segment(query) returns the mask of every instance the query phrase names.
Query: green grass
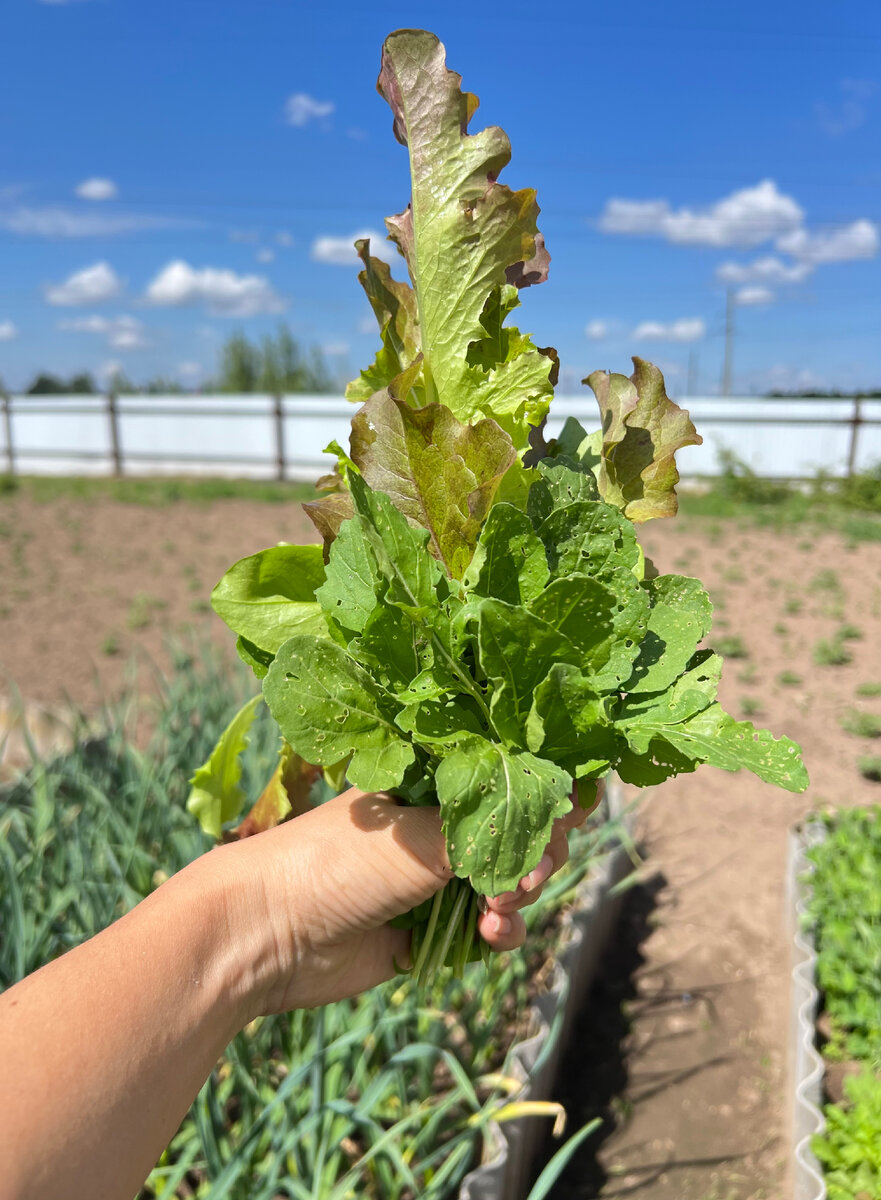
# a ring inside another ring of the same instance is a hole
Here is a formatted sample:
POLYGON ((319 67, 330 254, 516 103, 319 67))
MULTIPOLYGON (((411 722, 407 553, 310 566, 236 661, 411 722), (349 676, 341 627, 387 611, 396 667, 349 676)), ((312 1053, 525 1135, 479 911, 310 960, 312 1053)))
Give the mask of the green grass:
POLYGON ((870 682, 859 684, 856 688, 856 695, 863 697, 874 697, 881 696, 881 682, 870 682))
MULTIPOLYGON (((556 936, 555 918, 611 836, 608 822, 578 834, 570 863, 549 882, 539 903, 524 912, 533 937, 525 953, 494 956, 488 968, 473 963, 462 981, 445 979, 432 994, 419 993, 406 976, 340 1005, 257 1020, 231 1043, 142 1192, 142 1199, 198 1196, 203 1200, 272 1200, 279 1196, 344 1200, 355 1195, 389 1200, 451 1200, 481 1152, 489 1120, 510 1098, 492 1071, 508 1072, 507 1049, 529 1001, 531 976, 556 936)), ((70 753, 32 766, 0 794, 0 987, 6 987, 112 922, 211 844, 184 808, 190 773, 206 757, 231 714, 255 687, 251 676, 204 651, 177 649, 172 678, 155 678, 161 698, 148 715, 154 730, 149 745, 137 750, 127 735, 139 712, 133 700, 104 712, 101 734, 83 735, 70 753)), ((277 758, 277 730, 265 713, 255 723, 242 781, 248 795, 258 795, 277 758)))
POLYGON ((747 648, 740 635, 730 635, 713 639, 712 648, 724 658, 737 659, 745 659, 750 656, 747 648))
POLYGON ((70 499, 92 502, 107 499, 123 503, 153 507, 161 507, 180 502, 203 504, 226 499, 247 500, 271 503, 299 502, 314 499, 317 493, 310 484, 267 480, 203 478, 127 477, 122 478, 94 477, 14 476, 0 476, 0 506, 4 500, 24 496, 41 503, 70 499))
POLYGON ((840 719, 841 726, 845 731, 862 738, 872 738, 881 737, 881 716, 874 714, 851 709, 840 719))
POLYGON ((881 783, 881 756, 875 755, 860 756, 857 764, 860 775, 864 778, 872 782, 877 782, 881 783))
POLYGON ((844 665, 852 661, 852 656, 842 640, 837 637, 818 640, 813 648, 812 657, 815 664, 822 666, 831 666, 844 665))
POLYGON ((777 676, 777 682, 780 686, 787 687, 792 687, 799 686, 803 681, 801 676, 794 672, 789 670, 785 670, 777 676))

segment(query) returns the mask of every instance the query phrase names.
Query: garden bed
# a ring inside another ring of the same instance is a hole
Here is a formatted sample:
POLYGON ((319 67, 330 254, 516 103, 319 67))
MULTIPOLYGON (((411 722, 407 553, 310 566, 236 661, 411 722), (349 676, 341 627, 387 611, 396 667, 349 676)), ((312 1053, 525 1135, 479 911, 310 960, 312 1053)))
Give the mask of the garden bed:
POLYGON ((795 1200, 861 1200, 881 1195, 881 829, 881 809, 849 809, 808 823, 792 835, 788 880, 788 906, 793 926, 793 1163, 795 1200))

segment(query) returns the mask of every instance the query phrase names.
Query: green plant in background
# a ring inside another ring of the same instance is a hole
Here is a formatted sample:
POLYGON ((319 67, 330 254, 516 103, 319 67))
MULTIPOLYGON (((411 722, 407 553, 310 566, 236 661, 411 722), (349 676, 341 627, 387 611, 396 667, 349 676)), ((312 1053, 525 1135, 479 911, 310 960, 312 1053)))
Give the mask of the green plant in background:
POLYGON ((815 924, 818 955, 817 976, 833 1029, 826 1053, 833 1057, 856 1058, 881 1068, 881 808, 843 810, 823 819, 828 831, 825 840, 807 853, 815 868, 810 878, 813 895, 809 905, 809 919, 815 924))
POLYGON ((826 1127, 823 1133, 813 1137, 811 1143, 813 1151, 823 1165, 828 1200, 870 1200, 881 1195, 881 1078, 874 1069, 864 1067, 860 1074, 847 1078, 844 1083, 845 1103, 824 1106, 826 1127))
POLYGON ((749 658, 749 652, 741 636, 734 634, 713 639, 713 649, 724 658, 739 659, 745 659, 749 658))
POLYGON ((858 769, 860 774, 865 778, 873 782, 881 782, 881 756, 873 755, 861 756, 858 760, 858 769))
POLYGON ((862 712, 851 708, 840 720, 841 727, 846 731, 860 737, 867 738, 873 738, 881 736, 881 716, 871 713, 862 712))
POLYGON ((874 697, 881 696, 881 682, 873 682, 872 681, 859 684, 856 688, 856 694, 861 697, 874 697))
MULTIPOLYGON (((512 1028, 521 1024, 529 996, 529 965, 522 955, 496 956, 486 971, 471 969, 463 980, 448 978, 437 992, 422 993, 409 981, 393 983, 340 1005, 256 1020, 228 1048, 144 1189, 143 1198, 199 1196, 204 1200, 272 1200, 280 1194, 330 1200, 363 1194, 398 1200, 452 1197, 480 1152, 489 1121, 525 1115, 504 1062, 512 1028)), ((208 754, 245 687, 245 678, 210 651, 176 650, 174 676, 154 680, 160 699, 148 715, 155 732, 147 749, 137 750, 127 735, 139 716, 134 699, 106 711, 99 735, 82 728, 73 750, 48 763, 38 762, 0 793, 0 986, 6 987, 103 928, 212 844, 183 809, 188 764, 208 754)), ((612 822, 579 833, 574 860, 547 885, 542 899, 525 914, 539 945, 553 947, 558 934, 549 916, 565 902, 616 832, 612 822)), ((238 787, 255 795, 277 755, 277 734, 271 721, 258 717, 250 727, 251 753, 241 766, 238 787)), ((524 1110, 560 1119, 558 1105, 524 1110)))
POLYGON ((837 635, 831 638, 819 639, 815 644, 812 651, 812 657, 815 664, 822 666, 829 666, 846 665, 852 661, 852 654, 841 639, 837 635))
POLYGON ((508 323, 524 288, 545 281, 550 260, 536 223, 539 210, 532 190, 513 191, 497 181, 511 154, 508 139, 498 127, 467 133, 477 102, 447 68, 442 44, 430 33, 405 29, 387 38, 378 87, 393 111, 395 136, 409 151, 412 198, 406 209, 385 222, 410 278, 400 283, 364 239, 355 244, 363 266, 359 277, 380 327, 381 349, 346 392, 361 407, 352 420, 350 454, 334 444, 338 470, 323 481, 327 496, 306 506, 325 546, 276 546, 235 564, 213 592, 214 608, 233 630, 288 746, 304 761, 366 790, 393 789, 411 804, 439 804, 455 880, 411 916, 415 977, 430 981, 444 965, 460 973, 476 952, 477 895, 509 891, 540 860, 555 818, 570 810, 573 784, 586 807, 609 769, 638 786, 652 784, 706 762, 729 770, 750 769, 763 779, 797 792, 808 784, 796 745, 730 717, 715 700, 722 661, 697 647, 711 627, 711 603, 697 579, 655 573, 638 544, 634 523, 676 514, 676 450, 700 441, 686 413, 668 399, 660 370, 636 357, 632 377, 595 371, 586 381, 596 395, 602 429, 590 435, 573 419, 549 445, 542 432, 557 373, 557 356, 508 323))
POLYGON ((785 670, 777 676, 777 681, 780 686, 787 687, 793 687, 798 686, 803 682, 801 676, 790 670, 785 670))

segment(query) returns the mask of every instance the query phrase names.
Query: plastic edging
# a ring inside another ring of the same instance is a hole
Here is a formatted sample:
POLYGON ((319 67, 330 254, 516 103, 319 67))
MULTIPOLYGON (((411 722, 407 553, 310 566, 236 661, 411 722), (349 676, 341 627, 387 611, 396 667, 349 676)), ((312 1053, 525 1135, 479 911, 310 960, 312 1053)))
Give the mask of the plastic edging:
MULTIPOLYGON (((631 859, 623 844, 616 840, 594 870, 579 886, 572 909, 563 916, 559 949, 547 991, 533 1001, 531 1014, 536 1032, 513 1048, 508 1063, 508 1073, 523 1081, 523 1087, 510 1101, 545 1100, 551 1095, 561 1058, 577 1014, 595 976, 605 945, 616 924, 623 897, 612 889, 634 869, 631 859)), ((466 1175, 459 1192, 459 1200, 525 1200, 534 1156, 546 1132, 545 1120, 533 1117, 490 1124, 490 1159, 466 1175)), ((611 813, 620 813, 620 784, 609 779, 606 787, 611 813)))
POLYGON ((804 917, 811 894, 809 878, 814 866, 807 857, 807 850, 823 841, 826 829, 818 823, 813 822, 790 831, 786 883, 786 907, 791 937, 792 972, 790 1013, 791 1099, 791 1154, 794 1200, 826 1200, 827 1192, 821 1165, 811 1150, 811 1138, 825 1129, 825 1122, 821 1109, 824 1066, 815 1044, 818 992, 815 981, 817 957, 813 931, 804 924, 804 917))

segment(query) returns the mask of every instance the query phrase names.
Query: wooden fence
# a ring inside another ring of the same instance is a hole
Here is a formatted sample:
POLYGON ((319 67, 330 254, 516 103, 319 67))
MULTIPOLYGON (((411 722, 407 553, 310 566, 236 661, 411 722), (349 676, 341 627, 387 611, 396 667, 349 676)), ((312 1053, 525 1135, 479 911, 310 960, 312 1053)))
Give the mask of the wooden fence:
MULTIPOLYGON (((333 438, 346 445, 353 406, 339 396, 234 396, 120 397, 108 395, 65 397, 0 396, 1 421, 0 460, 8 473, 77 473, 78 465, 115 474, 216 471, 285 479, 311 479, 327 467, 322 448, 333 438)), ((742 398, 738 400, 707 397, 684 400, 707 443, 707 451, 697 454, 689 447, 680 457, 684 477, 717 474, 719 467, 708 451, 725 443, 713 435, 722 430, 733 450, 763 476, 794 479, 807 477, 822 468, 832 474, 849 475, 881 460, 881 401, 742 398)), ((552 436, 568 415, 576 416, 588 427, 597 425, 596 407, 590 398, 558 396, 547 428, 552 436)))

